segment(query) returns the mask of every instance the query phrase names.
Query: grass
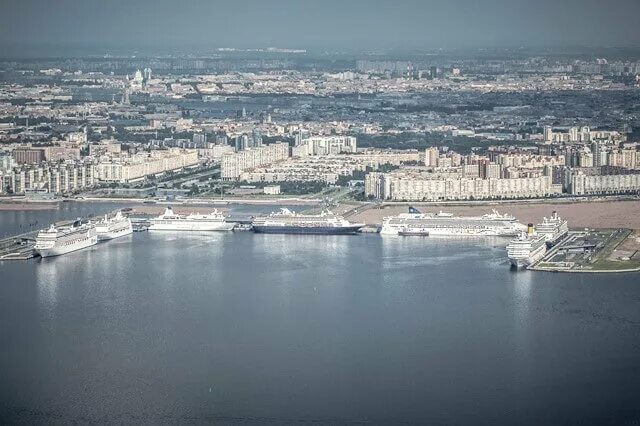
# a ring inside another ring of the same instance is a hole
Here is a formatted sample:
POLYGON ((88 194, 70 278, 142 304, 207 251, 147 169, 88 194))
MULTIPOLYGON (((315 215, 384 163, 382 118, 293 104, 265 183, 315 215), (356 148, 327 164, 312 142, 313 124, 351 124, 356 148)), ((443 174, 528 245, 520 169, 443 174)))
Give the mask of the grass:
POLYGON ((631 234, 631 230, 625 230, 625 231, 614 236, 609 240, 604 248, 598 253, 597 258, 593 261, 591 265, 594 269, 601 270, 617 270, 632 269, 640 267, 640 260, 633 259, 631 260, 615 260, 609 259, 618 246, 620 246, 631 234))

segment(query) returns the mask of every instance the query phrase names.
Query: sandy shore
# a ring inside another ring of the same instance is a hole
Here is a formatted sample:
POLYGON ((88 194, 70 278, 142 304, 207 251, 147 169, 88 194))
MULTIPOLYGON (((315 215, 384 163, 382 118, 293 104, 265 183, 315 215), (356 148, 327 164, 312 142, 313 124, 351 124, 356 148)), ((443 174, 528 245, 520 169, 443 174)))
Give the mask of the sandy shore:
MULTIPOLYGON (((464 216, 480 215, 491 212, 493 207, 501 213, 510 213, 523 223, 539 223, 544 216, 549 216, 554 209, 560 216, 568 220, 569 226, 573 228, 586 227, 598 227, 602 228, 613 227, 640 229, 640 201, 603 201, 601 202, 561 203, 517 204, 501 204, 497 206, 488 206, 484 205, 474 206, 421 206, 418 202, 414 206, 423 212, 435 212, 442 211, 464 216)), ((381 224, 383 217, 407 212, 408 207, 405 205, 397 206, 384 206, 380 209, 374 208, 362 211, 350 216, 348 220, 370 224, 381 224)))
POLYGON ((32 203, 4 202, 0 202, 0 211, 28 211, 51 210, 55 210, 59 207, 58 203, 32 203))

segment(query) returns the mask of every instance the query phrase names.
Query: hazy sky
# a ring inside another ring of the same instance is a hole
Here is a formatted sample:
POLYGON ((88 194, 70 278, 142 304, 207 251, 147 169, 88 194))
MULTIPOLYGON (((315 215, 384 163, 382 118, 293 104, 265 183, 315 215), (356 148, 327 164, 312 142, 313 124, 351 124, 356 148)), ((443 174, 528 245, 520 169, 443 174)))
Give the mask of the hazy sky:
POLYGON ((4 45, 20 44, 87 45, 134 47, 176 45, 255 47, 273 46, 284 47, 372 48, 381 47, 438 48, 524 46, 613 46, 637 47, 640 43, 640 0, 419 0, 318 0, 314 1, 272 0, 236 0, 230 1, 172 0, 0 0, 0 43, 4 45))

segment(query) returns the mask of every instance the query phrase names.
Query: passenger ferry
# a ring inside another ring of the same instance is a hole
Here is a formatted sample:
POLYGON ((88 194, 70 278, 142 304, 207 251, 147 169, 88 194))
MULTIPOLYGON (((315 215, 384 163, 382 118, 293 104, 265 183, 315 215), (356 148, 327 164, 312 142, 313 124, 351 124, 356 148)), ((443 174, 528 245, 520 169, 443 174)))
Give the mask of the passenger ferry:
POLYGON ((216 210, 209 214, 200 214, 192 213, 188 215, 182 215, 174 213, 171 207, 167 207, 164 213, 159 216, 149 220, 150 225, 148 229, 151 231, 230 231, 235 227, 235 222, 226 222, 227 216, 216 210))
POLYGON ((352 223, 340 216, 336 215, 328 210, 316 215, 310 215, 295 213, 283 207, 279 212, 274 212, 266 216, 262 216, 253 220, 252 224, 254 232, 261 233, 302 234, 356 234, 364 225, 364 223, 352 223))
POLYGON ((101 221, 96 224, 96 229, 99 242, 100 241, 108 240, 128 235, 133 233, 133 229, 132 224, 129 218, 122 215, 122 214, 119 210, 114 217, 110 218, 106 215, 104 217, 101 221))
POLYGON ((525 230, 526 226, 517 221, 513 216, 500 214, 494 209, 492 213, 479 216, 455 216, 450 213, 441 212, 437 213, 422 213, 411 206, 408 213, 402 213, 398 215, 384 218, 381 230, 381 235, 408 235, 451 236, 515 236, 525 230))
POLYGON ((544 217, 542 222, 536 225, 536 232, 541 235, 544 235, 546 239, 546 244, 550 247, 552 247, 568 234, 569 231, 567 221, 559 217, 556 211, 553 211, 552 216, 549 218, 544 217))
POLYGON ((52 224, 48 229, 39 231, 34 248, 41 257, 49 257, 61 255, 95 245, 97 241, 96 225, 91 223, 82 224, 80 220, 76 220, 71 226, 57 227, 52 224))
POLYGON ((519 237, 511 241, 507 247, 507 255, 512 265, 517 268, 527 267, 533 265, 543 258, 547 251, 546 236, 536 233, 532 224, 530 224, 527 232, 523 232, 519 237))

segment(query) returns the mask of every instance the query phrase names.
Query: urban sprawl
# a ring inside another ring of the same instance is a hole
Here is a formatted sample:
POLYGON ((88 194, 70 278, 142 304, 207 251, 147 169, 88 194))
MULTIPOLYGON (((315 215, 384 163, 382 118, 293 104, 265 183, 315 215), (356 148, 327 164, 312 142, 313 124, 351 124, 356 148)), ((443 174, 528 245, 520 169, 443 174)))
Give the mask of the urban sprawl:
POLYGON ((195 58, 151 57, 144 58, 116 57, 0 61, 0 195, 7 197, 75 196, 142 197, 264 197, 323 193, 341 186, 352 200, 412 201, 485 200, 621 194, 637 194, 640 190, 640 76, 640 62, 632 60, 557 56, 479 57, 472 59, 441 55, 400 58, 380 57, 327 59, 301 50, 278 49, 247 52, 221 49, 212 55, 195 58))

